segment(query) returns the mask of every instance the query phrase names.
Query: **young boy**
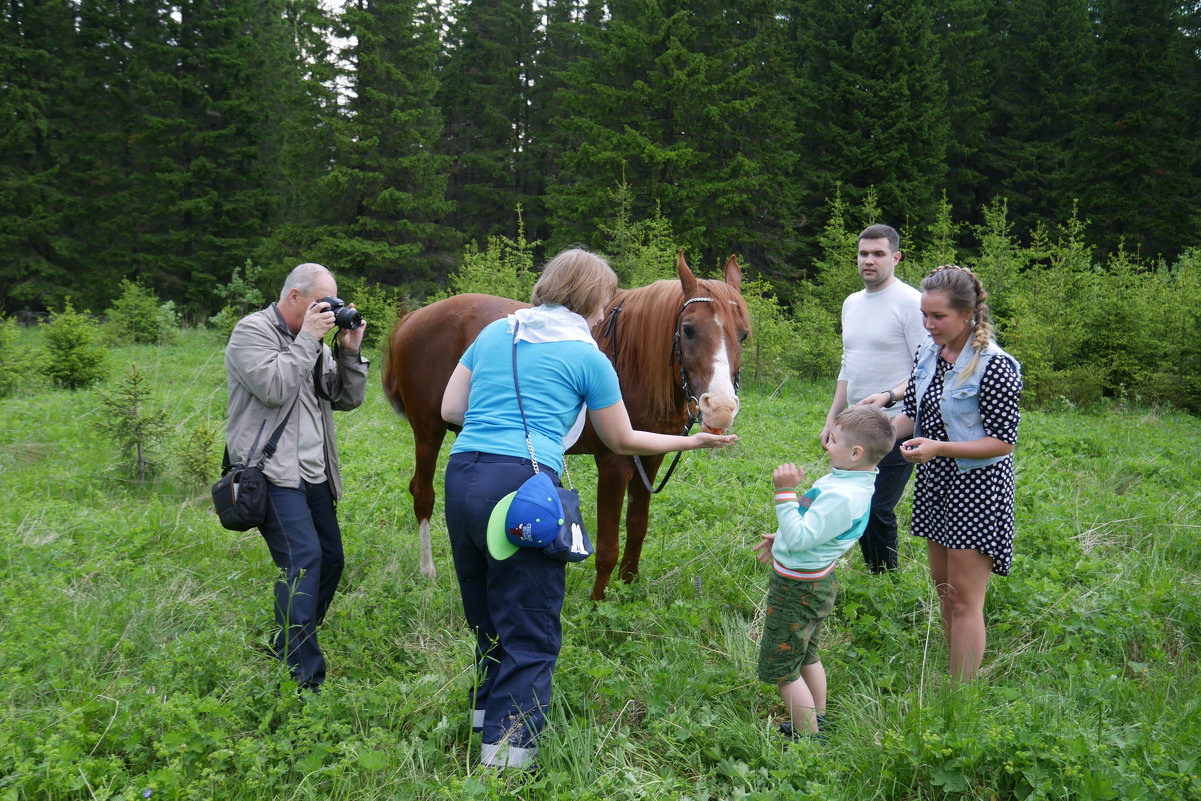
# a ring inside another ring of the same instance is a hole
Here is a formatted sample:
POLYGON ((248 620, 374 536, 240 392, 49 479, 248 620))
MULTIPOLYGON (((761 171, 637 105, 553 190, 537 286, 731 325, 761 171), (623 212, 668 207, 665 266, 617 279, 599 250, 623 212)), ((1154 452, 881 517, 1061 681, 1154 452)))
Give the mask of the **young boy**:
POLYGON ((777 686, 791 720, 778 726, 782 734, 792 737, 818 735, 826 707, 826 675, 817 651, 821 624, 833 609, 838 587, 834 572, 835 561, 862 536, 868 521, 879 460, 893 448, 894 436, 889 418, 875 407, 854 405, 838 414, 825 447, 832 469, 798 499, 796 488, 803 477, 803 470, 790 463, 778 466, 772 474, 778 531, 764 536, 754 548, 760 561, 775 566, 769 586, 758 667, 759 679, 777 686))

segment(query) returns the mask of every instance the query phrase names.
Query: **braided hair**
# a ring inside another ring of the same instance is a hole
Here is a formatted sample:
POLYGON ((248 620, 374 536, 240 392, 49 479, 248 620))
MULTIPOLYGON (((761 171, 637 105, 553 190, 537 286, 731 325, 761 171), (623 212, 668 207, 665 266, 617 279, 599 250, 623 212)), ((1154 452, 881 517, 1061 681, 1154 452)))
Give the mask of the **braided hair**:
POLYGON ((921 292, 938 292, 943 294, 951 308, 962 313, 970 313, 973 328, 972 343, 975 353, 972 359, 961 372, 960 381, 965 380, 977 367, 980 353, 995 339, 991 315, 986 300, 988 296, 978 276, 969 269, 955 265, 943 265, 936 268, 923 279, 920 285, 921 292))

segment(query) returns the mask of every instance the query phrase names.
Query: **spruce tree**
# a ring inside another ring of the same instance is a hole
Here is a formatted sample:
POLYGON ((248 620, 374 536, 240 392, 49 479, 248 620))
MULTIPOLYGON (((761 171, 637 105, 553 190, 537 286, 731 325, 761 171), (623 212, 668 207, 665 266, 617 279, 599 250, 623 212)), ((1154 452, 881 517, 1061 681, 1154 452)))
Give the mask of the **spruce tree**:
POLYGON ((332 14, 326 11, 320 0, 290 0, 284 8, 284 29, 277 47, 287 58, 281 65, 277 91, 269 98, 271 118, 279 122, 270 129, 269 147, 278 159, 277 168, 267 174, 272 200, 271 237, 259 247, 257 262, 276 266, 278 270, 289 269, 299 262, 315 259, 308 251, 319 216, 326 208, 325 198, 316 190, 318 181, 329 172, 334 148, 334 120, 339 112, 339 76, 336 53, 332 43, 338 35, 332 14))
POLYGON ((633 216, 648 217, 661 210, 684 248, 701 256, 696 263, 713 263, 736 251, 755 264, 779 272, 791 272, 797 219, 793 115, 786 101, 787 76, 776 2, 755 2, 736 6, 704 1, 653 3, 642 0, 623 0, 610 4, 611 17, 603 26, 582 28, 586 56, 574 62, 564 74, 562 135, 564 144, 558 181, 548 189, 548 206, 553 212, 552 241, 557 244, 577 238, 613 216, 606 193, 624 182, 632 186, 639 200, 633 216))
POLYGON ((1094 38, 1088 0, 1014 0, 996 5, 991 21, 990 61, 995 74, 988 136, 980 160, 987 185, 983 196, 1006 200, 1008 216, 1017 231, 1027 233, 1068 215, 1073 194, 1066 170, 1067 160, 1081 134, 1081 92, 1089 82, 1090 49, 1094 38))
POLYGON ((985 174, 985 146, 989 129, 992 109, 990 99, 995 95, 996 79, 992 66, 996 53, 990 45, 989 14, 1000 0, 939 0, 934 9, 934 29, 947 89, 948 134, 947 139, 947 169, 944 187, 956 219, 968 225, 982 223, 984 206, 994 194, 985 174))
POLYGON ((1071 186, 1078 194, 1083 212, 1095 223, 1092 228, 1098 244, 1109 253, 1122 244, 1147 256, 1175 257, 1183 243, 1178 231, 1181 223, 1195 220, 1201 207, 1201 176, 1197 175, 1201 157, 1195 139, 1189 138, 1190 122, 1186 111, 1197 108, 1197 101, 1184 93, 1195 75, 1197 57, 1181 28, 1186 19, 1181 13, 1182 5, 1174 0, 1104 0, 1097 4, 1099 14, 1093 75, 1096 79, 1085 92, 1086 122, 1069 160, 1071 186))
POLYGON ((448 221, 468 238, 482 244, 490 236, 512 235, 515 230, 516 208, 537 209, 541 205, 541 182, 546 168, 526 162, 526 146, 530 138, 530 91, 539 36, 531 0, 461 0, 452 7, 436 103, 443 110, 445 127, 440 150, 453 161, 447 197, 456 204, 448 221))
POLYGON ((602 4, 597 0, 547 0, 543 10, 543 34, 533 62, 532 81, 529 87, 529 125, 520 156, 521 169, 525 172, 522 195, 528 198, 521 214, 530 240, 545 241, 550 233, 545 204, 545 195, 549 185, 555 184, 563 153, 568 147, 567 140, 558 134, 558 122, 566 113, 563 104, 564 75, 573 64, 587 53, 583 30, 587 26, 598 26, 602 4))
POLYGON ((115 387, 108 391, 98 390, 96 394, 103 412, 93 417, 93 425, 117 444, 119 455, 113 466, 122 476, 142 485, 158 471, 160 466, 156 453, 158 447, 165 438, 169 430, 168 416, 164 409, 152 407, 153 388, 149 385, 145 373, 135 364, 131 362, 115 387))
POLYGON ((325 207, 310 250, 313 259, 358 276, 388 283, 418 283, 430 288, 446 274, 457 246, 455 233, 442 222, 452 210, 446 199, 447 159, 434 152, 442 130, 441 119, 433 103, 436 87, 434 69, 438 44, 436 7, 420 0, 356 0, 345 7, 341 22, 354 43, 345 55, 350 67, 344 76, 351 95, 334 126, 334 157, 331 170, 317 182, 325 207))
POLYGON ((96 212, 86 229, 101 262, 154 288, 161 296, 187 302, 192 312, 208 311, 214 304, 214 289, 259 245, 273 217, 275 173, 279 168, 278 108, 273 102, 294 61, 284 19, 285 0, 235 0, 219 4, 192 0, 168 8, 158 3, 84 4, 80 28, 91 33, 95 51, 89 64, 93 83, 107 88, 93 96, 112 120, 100 129, 115 145, 102 148, 90 168, 98 176, 117 176, 100 186, 92 199, 96 212))
POLYGON ((869 187, 876 187, 884 218, 896 227, 929 223, 935 218, 938 198, 946 177, 949 130, 946 87, 938 45, 933 32, 933 0, 888 0, 866 3, 855 0, 797 0, 789 5, 795 62, 798 75, 797 102, 801 143, 797 180, 807 180, 806 208, 816 210, 840 182, 847 201, 857 204, 869 187))
POLYGON ((81 76, 75 47, 76 37, 68 2, 30 3, 0 2, 0 121, 0 255, 0 281, 5 286, 3 310, 11 312, 23 307, 43 309, 60 305, 76 278, 73 268, 80 244, 69 236, 69 221, 80 215, 80 199, 66 189, 64 165, 73 143, 68 120, 70 108, 61 103, 81 76))
POLYGON ((131 155, 145 142, 146 129, 137 123, 142 112, 136 99, 145 74, 141 71, 154 41, 161 40, 163 25, 157 3, 132 4, 85 0, 79 3, 76 54, 80 61, 80 80, 62 100, 72 118, 73 143, 63 173, 68 191, 80 198, 80 213, 70 222, 71 235, 87 249, 76 267, 80 287, 75 291, 89 297, 114 299, 121 279, 145 276, 147 281, 157 283, 152 258, 142 261, 137 257, 139 235, 147 229, 136 192, 146 179, 135 166, 131 155))

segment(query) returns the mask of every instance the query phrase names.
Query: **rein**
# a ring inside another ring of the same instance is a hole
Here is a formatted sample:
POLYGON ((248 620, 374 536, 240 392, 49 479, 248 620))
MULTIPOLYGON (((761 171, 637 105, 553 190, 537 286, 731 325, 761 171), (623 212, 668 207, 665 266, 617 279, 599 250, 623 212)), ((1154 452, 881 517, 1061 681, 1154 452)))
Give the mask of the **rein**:
MULTIPOLYGON (((679 364, 680 386, 686 400, 688 415, 682 436, 687 436, 699 418, 699 401, 691 392, 683 362, 681 339, 682 327, 682 315, 690 304, 698 302, 713 302, 713 298, 705 296, 698 296, 685 300, 677 313, 676 328, 673 338, 672 354, 669 363, 673 360, 679 364)), ((632 457, 638 473, 646 489, 652 494, 657 494, 663 490, 674 471, 682 455, 682 451, 676 451, 673 459, 667 471, 660 481, 658 487, 654 487, 637 455, 632 457)), ((617 322, 624 300, 612 308, 603 336, 611 338, 612 344, 611 359, 616 366, 618 350, 617 322)), ((735 393, 738 387, 738 377, 734 376, 735 393)))

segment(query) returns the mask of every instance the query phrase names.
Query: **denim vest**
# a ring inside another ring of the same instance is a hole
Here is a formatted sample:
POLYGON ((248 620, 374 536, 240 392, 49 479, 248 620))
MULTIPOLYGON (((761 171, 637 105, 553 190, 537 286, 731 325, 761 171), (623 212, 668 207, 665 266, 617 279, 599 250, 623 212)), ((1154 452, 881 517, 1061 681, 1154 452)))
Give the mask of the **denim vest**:
MULTIPOLYGON (((994 343, 990 343, 981 354, 975 370, 960 382, 960 369, 970 363, 976 352, 970 340, 964 346, 955 363, 944 375, 940 410, 949 440, 960 442, 976 440, 986 436, 979 408, 979 391, 982 378, 991 359, 1000 356, 1008 358, 1020 375, 1021 367, 1017 360, 994 343)), ((928 337, 918 349, 913 375, 917 399, 914 437, 924 436, 921 429, 921 406, 927 390, 935 375, 940 347, 928 337)), ((1009 454, 981 459, 956 458, 959 471, 964 472, 989 465, 1008 458, 1009 454)))

